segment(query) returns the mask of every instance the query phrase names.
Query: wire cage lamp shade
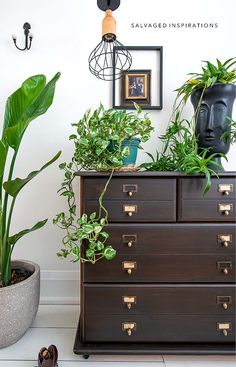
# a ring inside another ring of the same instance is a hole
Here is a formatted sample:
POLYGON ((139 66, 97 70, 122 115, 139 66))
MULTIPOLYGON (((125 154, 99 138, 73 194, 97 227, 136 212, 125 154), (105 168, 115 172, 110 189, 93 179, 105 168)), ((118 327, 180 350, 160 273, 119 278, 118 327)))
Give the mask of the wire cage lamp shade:
POLYGON ((132 57, 129 51, 117 40, 116 33, 116 22, 112 14, 112 10, 114 10, 119 6, 120 2, 117 0, 98 0, 98 6, 101 10, 105 10, 106 14, 102 24, 102 40, 95 48, 91 53, 88 60, 89 64, 89 68, 90 72, 98 78, 103 80, 110 81, 121 78, 122 74, 122 71, 128 70, 131 66, 132 62, 132 57))

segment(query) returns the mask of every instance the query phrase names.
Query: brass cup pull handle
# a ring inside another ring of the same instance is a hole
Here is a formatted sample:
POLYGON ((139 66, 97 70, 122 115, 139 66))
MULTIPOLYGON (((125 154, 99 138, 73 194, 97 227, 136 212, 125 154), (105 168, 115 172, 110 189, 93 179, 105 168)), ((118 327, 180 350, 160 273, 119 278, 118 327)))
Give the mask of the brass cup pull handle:
POLYGON ((124 204, 123 207, 123 212, 127 214, 130 217, 134 215, 132 214, 136 214, 138 211, 138 206, 136 205, 124 204))
POLYGON ((122 264, 123 271, 124 269, 127 273, 127 274, 131 275, 133 270, 137 269, 137 265, 136 261, 123 261, 122 264))
POLYGON ((122 330, 125 331, 128 336, 131 336, 134 330, 135 331, 137 328, 137 326, 135 322, 124 322, 126 323, 122 323, 122 330))
POLYGON ((218 209, 221 214, 227 216, 229 216, 230 212, 233 211, 233 204, 231 203, 222 203, 218 204, 218 209))

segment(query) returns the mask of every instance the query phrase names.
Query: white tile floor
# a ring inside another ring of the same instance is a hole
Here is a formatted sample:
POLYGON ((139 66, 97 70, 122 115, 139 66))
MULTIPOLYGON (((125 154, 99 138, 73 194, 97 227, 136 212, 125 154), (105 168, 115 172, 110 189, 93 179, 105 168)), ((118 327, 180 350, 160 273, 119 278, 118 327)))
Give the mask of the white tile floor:
POLYGON ((79 311, 78 306, 58 305, 41 305, 35 321, 33 325, 19 342, 7 348, 0 350, 0 367, 33 367, 37 366, 36 360, 39 349, 43 346, 54 344, 58 347, 59 353, 59 367, 74 367, 79 364, 82 367, 111 367, 151 367, 155 364, 156 367, 236 367, 236 360, 234 357, 214 356, 157 356, 92 356, 86 361, 80 356, 75 355, 72 350, 76 331, 75 325, 77 325, 79 311))

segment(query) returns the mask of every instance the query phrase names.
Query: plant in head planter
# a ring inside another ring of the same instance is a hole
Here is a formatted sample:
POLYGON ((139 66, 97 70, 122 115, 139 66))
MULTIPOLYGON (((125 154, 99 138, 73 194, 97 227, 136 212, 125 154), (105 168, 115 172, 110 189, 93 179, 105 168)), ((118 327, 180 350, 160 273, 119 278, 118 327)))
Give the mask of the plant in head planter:
MULTIPOLYGON (((63 163, 59 166, 64 172, 64 180, 59 191, 61 195, 67 197, 69 212, 69 216, 63 212, 57 215, 53 222, 67 232, 63 240, 64 247, 57 255, 65 259, 68 255, 72 255, 73 261, 78 261, 94 263, 103 258, 110 260, 115 257, 116 252, 111 245, 107 243, 109 236, 104 229, 108 222, 108 213, 106 209, 103 205, 103 198, 113 174, 114 170, 120 170, 124 164, 130 164, 130 148, 134 139, 137 149, 136 138, 145 143, 149 138, 152 130, 151 122, 147 115, 141 117, 141 108, 136 104, 136 113, 128 113, 124 110, 105 109, 101 106, 92 113, 90 109, 78 123, 72 125, 77 129, 77 134, 70 135, 70 139, 74 141, 75 151, 71 162, 67 163, 63 163), (111 170, 109 178, 99 198, 99 213, 83 213, 77 220, 76 215, 75 195, 72 184, 78 169, 105 171, 111 170), (86 247, 81 251, 80 244, 82 240, 86 247)), ((134 158, 132 164, 136 163, 134 158)))
POLYGON ((153 162, 141 165, 144 168, 150 170, 156 169, 161 170, 176 170, 190 174, 203 173, 206 177, 205 193, 209 190, 211 183, 211 175, 216 174, 223 169, 221 163, 220 158, 225 156, 229 148, 229 138, 221 139, 223 133, 230 130, 229 124, 227 122, 227 116, 231 116, 233 103, 235 94, 236 70, 231 68, 236 64, 236 60, 231 59, 222 64, 218 59, 216 66, 208 61, 206 61, 201 74, 191 73, 191 79, 187 80, 181 87, 177 89, 178 93, 174 105, 171 120, 166 132, 161 138, 164 143, 163 151, 156 159, 152 157, 153 162), (183 118, 182 115, 185 105, 190 97, 195 108, 195 112, 190 121, 183 118))
POLYGON ((45 113, 52 103, 55 90, 55 85, 61 74, 57 73, 52 80, 47 83, 44 75, 39 75, 33 76, 24 81, 20 88, 15 91, 8 99, 6 104, 4 121, 0 143, 0 295, 1 299, 0 308, 0 321, 1 325, 0 348, 9 345, 17 341, 25 332, 31 324, 37 312, 39 297, 39 269, 38 265, 30 262, 23 261, 11 262, 12 253, 15 245, 23 236, 44 226, 47 220, 40 221, 30 228, 21 231, 13 235, 11 233, 11 222, 15 204, 18 195, 24 187, 29 182, 42 171, 59 158, 60 152, 38 170, 31 172, 26 178, 13 178, 16 160, 23 136, 29 125, 32 120, 45 113))

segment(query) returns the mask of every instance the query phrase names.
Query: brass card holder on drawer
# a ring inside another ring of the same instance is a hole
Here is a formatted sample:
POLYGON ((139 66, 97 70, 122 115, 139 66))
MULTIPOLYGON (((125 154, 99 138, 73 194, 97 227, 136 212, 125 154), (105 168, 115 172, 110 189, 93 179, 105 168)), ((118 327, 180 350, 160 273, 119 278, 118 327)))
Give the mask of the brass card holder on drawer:
POLYGON ((122 239, 123 243, 127 244, 128 247, 132 247, 133 245, 137 243, 137 235, 133 234, 135 235, 129 234, 131 235, 122 235, 122 239))
POLYGON ((218 187, 218 191, 224 195, 228 196, 231 193, 229 192, 233 192, 233 184, 219 184, 218 187))
POLYGON ((129 197, 133 196, 133 194, 138 192, 138 185, 136 184, 123 184, 123 193, 127 193, 129 197))
POLYGON ((222 332, 224 336, 228 336, 228 330, 231 330, 232 327, 230 322, 227 322, 223 323, 217 323, 217 330, 222 332))
POLYGON ((218 238, 218 243, 220 243, 225 247, 227 248, 232 242, 232 235, 230 234, 220 234, 216 237, 218 238))
POLYGON ((137 297, 135 296, 124 296, 122 297, 123 301, 123 304, 125 304, 129 310, 131 309, 134 304, 136 304, 137 300, 137 297))
POLYGON ((217 296, 216 302, 223 307, 224 310, 227 310, 231 304, 232 302, 232 297, 230 296, 217 296))
POLYGON ((136 261, 123 261, 122 264, 122 269, 124 270, 130 275, 132 274, 132 270, 136 270, 137 269, 137 265, 136 261))
POLYGON ((233 204, 224 203, 220 203, 219 205, 218 203, 218 211, 224 215, 228 216, 230 213, 231 212, 233 211, 233 204))
POLYGON ((122 323, 122 330, 125 331, 126 331, 127 335, 130 336, 131 336, 133 331, 137 330, 137 326, 135 322, 126 322, 122 323))
POLYGON ((131 216, 130 217, 137 213, 138 209, 137 205, 124 204, 123 207, 123 212, 127 214, 129 215, 127 216, 131 216))
POLYGON ((232 262, 230 261, 218 261, 217 264, 217 269, 221 271, 226 275, 228 275, 230 270, 232 269, 232 262))

